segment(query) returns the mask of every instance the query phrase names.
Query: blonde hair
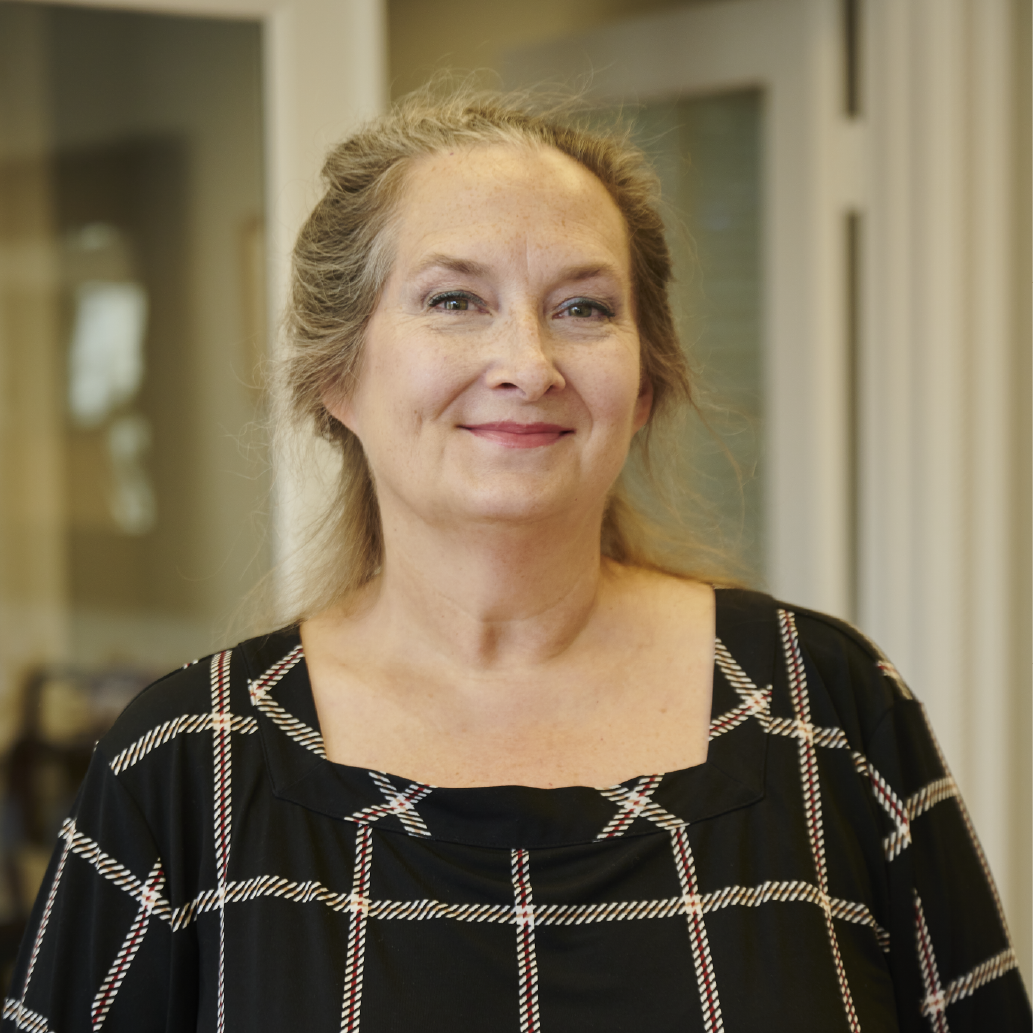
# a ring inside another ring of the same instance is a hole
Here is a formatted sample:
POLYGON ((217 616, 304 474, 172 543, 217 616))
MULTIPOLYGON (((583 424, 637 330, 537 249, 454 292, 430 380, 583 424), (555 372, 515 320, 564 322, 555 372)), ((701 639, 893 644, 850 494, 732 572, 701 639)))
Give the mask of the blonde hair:
MULTIPOLYGON (((319 563, 302 564, 293 607, 294 620, 302 620, 329 607, 375 577, 383 561, 383 539, 375 483, 359 439, 328 412, 323 397, 335 390, 347 391, 358 370, 365 331, 393 261, 391 225, 407 182, 407 172, 417 159, 452 148, 503 144, 553 148, 575 159, 605 186, 625 220, 628 233, 636 317, 641 344, 641 373, 653 386, 653 406, 649 421, 636 438, 646 487, 659 488, 650 472, 649 442, 659 423, 694 402, 688 363, 680 344, 668 296, 673 267, 659 207, 659 182, 644 153, 630 142, 627 132, 598 132, 572 116, 569 103, 549 108, 527 94, 505 94, 436 83, 408 96, 330 151, 321 172, 326 190, 302 228, 294 248, 290 298, 285 320, 286 352, 279 374, 283 416, 288 424, 312 427, 340 453, 340 482, 317 532, 319 563)), ((611 492, 602 522, 601 552, 618 563, 726 581, 699 543, 688 541, 685 530, 667 535, 633 503, 622 476, 611 492)))

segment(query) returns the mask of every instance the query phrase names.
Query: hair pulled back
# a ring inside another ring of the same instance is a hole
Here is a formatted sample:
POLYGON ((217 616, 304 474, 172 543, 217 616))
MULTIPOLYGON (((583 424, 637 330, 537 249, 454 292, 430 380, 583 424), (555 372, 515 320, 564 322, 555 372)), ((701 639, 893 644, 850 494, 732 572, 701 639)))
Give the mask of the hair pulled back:
MULTIPOLYGON (((604 185, 625 219, 629 240, 634 308, 641 344, 641 369, 653 387, 653 411, 636 444, 646 449, 653 422, 693 399, 688 366, 677 335, 667 292, 673 269, 659 209, 659 183, 645 155, 622 133, 595 132, 572 114, 570 102, 549 108, 531 96, 433 84, 404 98, 330 151, 322 170, 325 191, 301 230, 294 249, 289 304, 285 319, 286 354, 280 369, 281 397, 289 424, 310 426, 339 450, 342 464, 338 489, 321 531, 318 570, 304 571, 295 619, 305 619, 374 578, 383 561, 383 539, 375 485, 360 440, 329 413, 323 401, 329 392, 348 391, 359 369, 366 326, 374 310, 393 262, 393 223, 405 191, 409 171, 418 159, 450 149, 500 144, 553 148, 575 159, 604 185)), ((652 554, 644 526, 619 483, 608 502, 602 529, 601 551, 615 561, 669 569, 652 554)))

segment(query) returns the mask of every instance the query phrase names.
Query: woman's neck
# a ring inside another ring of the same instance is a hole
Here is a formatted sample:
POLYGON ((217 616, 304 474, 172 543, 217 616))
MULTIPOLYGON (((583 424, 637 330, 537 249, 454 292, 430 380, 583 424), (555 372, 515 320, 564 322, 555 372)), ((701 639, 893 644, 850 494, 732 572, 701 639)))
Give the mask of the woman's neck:
POLYGON ((599 550, 601 513, 574 525, 483 523, 450 528, 434 527, 424 522, 387 518, 384 525, 385 557, 381 574, 351 609, 353 627, 373 636, 394 654, 486 672, 533 666, 565 653, 584 631, 600 604, 606 580, 599 550))
POLYGON ((350 607, 315 618, 300 630, 327 757, 336 762, 387 772, 434 786, 533 785, 612 785, 639 774, 684 768, 704 761, 707 754, 714 641, 714 593, 706 586, 600 560, 598 525, 560 534, 555 526, 516 532, 470 527, 449 534, 392 536, 397 529, 387 522, 384 571, 350 607))

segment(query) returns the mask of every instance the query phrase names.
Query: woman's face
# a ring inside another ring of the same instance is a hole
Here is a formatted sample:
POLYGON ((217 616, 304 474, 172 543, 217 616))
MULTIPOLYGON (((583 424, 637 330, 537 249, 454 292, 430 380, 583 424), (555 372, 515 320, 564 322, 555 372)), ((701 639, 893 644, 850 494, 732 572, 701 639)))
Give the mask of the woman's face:
POLYGON ((633 309, 629 251, 624 220, 602 183, 574 161, 556 150, 494 145, 425 157, 411 168, 398 215, 394 264, 366 332, 361 369, 349 395, 327 396, 329 410, 360 438, 372 469, 386 526, 404 510, 434 525, 454 528, 464 522, 534 522, 564 514, 575 518, 601 512, 607 492, 622 468, 632 437, 648 418, 652 390, 641 382, 638 334, 633 309))

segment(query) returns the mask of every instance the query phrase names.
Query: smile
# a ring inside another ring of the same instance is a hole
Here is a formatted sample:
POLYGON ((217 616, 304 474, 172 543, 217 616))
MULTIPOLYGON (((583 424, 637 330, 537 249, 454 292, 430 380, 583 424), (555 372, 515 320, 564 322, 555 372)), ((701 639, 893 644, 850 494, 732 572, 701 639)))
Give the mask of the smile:
POLYGON ((496 422, 473 425, 464 425, 459 428, 467 431, 480 438, 491 441, 508 448, 525 449, 543 447, 553 444, 563 437, 573 433, 573 429, 558 425, 543 423, 524 424, 513 422, 496 422))

